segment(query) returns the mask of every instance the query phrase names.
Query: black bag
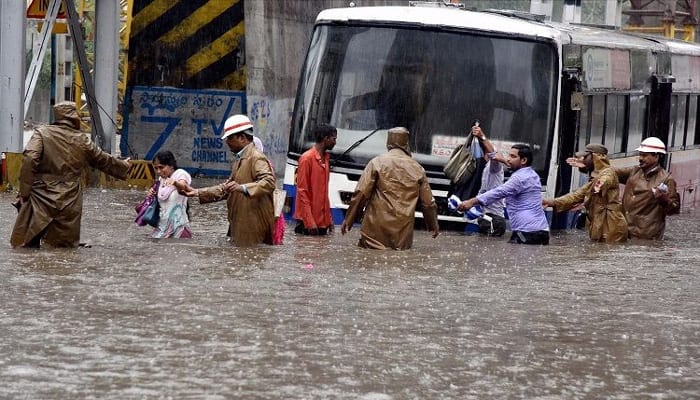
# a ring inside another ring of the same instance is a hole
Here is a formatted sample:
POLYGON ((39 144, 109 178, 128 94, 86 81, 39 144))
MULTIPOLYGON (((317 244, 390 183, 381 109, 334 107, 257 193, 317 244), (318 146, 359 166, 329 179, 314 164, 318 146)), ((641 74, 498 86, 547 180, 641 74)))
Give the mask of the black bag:
POLYGON ((469 134, 465 143, 465 144, 458 146, 453 152, 448 161, 443 168, 444 173, 451 181, 453 185, 463 185, 472 178, 477 168, 476 161, 471 148, 473 140, 473 136, 469 134))

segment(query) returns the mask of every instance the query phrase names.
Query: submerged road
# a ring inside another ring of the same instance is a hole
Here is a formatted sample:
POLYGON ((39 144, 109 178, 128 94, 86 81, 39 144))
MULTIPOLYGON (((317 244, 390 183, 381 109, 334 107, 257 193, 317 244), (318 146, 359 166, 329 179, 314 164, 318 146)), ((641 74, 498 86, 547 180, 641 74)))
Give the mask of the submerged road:
POLYGON ((689 209, 669 220, 666 241, 611 245, 590 243, 584 231, 555 232, 550 246, 523 246, 451 232, 432 240, 427 232, 417 232, 413 250, 400 252, 357 249, 358 230, 322 238, 296 237, 288 224, 284 245, 239 249, 226 243, 225 204, 201 205, 191 202, 193 240, 149 240, 148 229, 133 224, 133 206, 142 198, 142 191, 87 189, 81 237, 93 247, 67 250, 12 250, 8 240, 16 213, 9 193, 0 194, 0 338, 0 398, 23 399, 436 399, 646 399, 700 399, 700 217, 689 209))

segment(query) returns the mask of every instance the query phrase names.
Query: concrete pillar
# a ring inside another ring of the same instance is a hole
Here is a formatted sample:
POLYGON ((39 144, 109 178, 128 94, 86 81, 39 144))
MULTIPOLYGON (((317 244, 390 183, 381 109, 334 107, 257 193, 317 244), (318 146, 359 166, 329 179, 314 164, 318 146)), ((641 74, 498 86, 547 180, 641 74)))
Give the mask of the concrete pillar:
POLYGON ((564 3, 562 15, 562 22, 569 23, 581 23, 581 0, 565 0, 564 3))
POLYGON ((58 103, 65 100, 65 92, 66 74, 72 71, 65 71, 65 55, 66 39, 65 35, 60 34, 55 36, 55 69, 56 73, 55 78, 55 102, 58 103))
POLYGON ((609 26, 613 26, 620 27, 621 25, 622 16, 621 11, 622 5, 615 1, 608 1, 606 4, 605 21, 605 25, 609 26))
POLYGON ((553 4, 552 0, 531 0, 530 5, 530 13, 537 15, 545 15, 548 19, 553 20, 553 4))
POLYGON ((111 153, 113 148, 118 152, 119 147, 116 143, 116 129, 115 125, 117 108, 117 93, 119 50, 119 24, 120 18, 119 1, 97 1, 95 8, 95 63, 94 68, 95 96, 97 101, 105 136, 104 151, 111 153))
POLYGON ((24 1, 8 0, 0 0, 0 55, 0 105, 0 152, 21 152, 23 147, 24 107, 23 103, 24 95, 25 65, 25 38, 26 26, 25 9, 26 5, 24 1))

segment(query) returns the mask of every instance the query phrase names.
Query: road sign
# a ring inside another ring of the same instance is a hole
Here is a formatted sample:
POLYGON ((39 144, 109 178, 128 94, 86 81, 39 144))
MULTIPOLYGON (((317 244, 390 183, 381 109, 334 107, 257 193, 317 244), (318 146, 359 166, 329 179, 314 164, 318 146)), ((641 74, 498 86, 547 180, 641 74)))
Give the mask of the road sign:
MULTIPOLYGON (((49 8, 51 0, 33 0, 27 9, 27 18, 34 19, 44 19, 49 8)), ((58 12, 57 19, 66 19, 67 17, 65 6, 62 0, 61 2, 60 8, 58 12)))
MULTIPOLYGON (((54 23, 52 29, 51 33, 54 34, 67 34, 68 32, 68 28, 67 23, 63 22, 56 22, 58 23, 54 23)), ((37 29, 40 33, 43 26, 43 22, 39 22, 37 25, 37 29)))

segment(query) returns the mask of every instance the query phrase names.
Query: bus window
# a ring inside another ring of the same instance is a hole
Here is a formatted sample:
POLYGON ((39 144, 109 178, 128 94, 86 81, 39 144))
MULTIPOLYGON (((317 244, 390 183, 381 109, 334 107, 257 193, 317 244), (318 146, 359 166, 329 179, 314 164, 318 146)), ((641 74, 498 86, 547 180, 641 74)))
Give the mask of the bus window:
POLYGON ((670 127, 671 133, 670 147, 677 148, 682 148, 684 145, 684 140, 686 124, 686 114, 687 96, 683 95, 678 95, 672 97, 671 114, 672 118, 670 127))
POLYGON ((627 144, 626 153, 634 152, 638 145, 643 140, 645 127, 645 117, 647 100, 647 96, 643 95, 631 95, 629 98, 629 123, 627 144))
POLYGON ((613 154, 621 152, 622 150, 624 134, 626 113, 626 96, 620 95, 608 95, 607 100, 605 117, 606 125, 604 144, 605 144, 609 152, 613 154))
POLYGON ((348 167, 358 168, 385 150, 386 130, 395 126, 405 126, 411 133, 412 156, 428 170, 440 173, 446 158, 440 143, 451 145, 465 137, 474 119, 479 119, 482 126, 492 139, 504 144, 518 142, 528 143, 543 156, 536 157, 534 167, 541 176, 546 176, 555 109, 558 59, 556 49, 550 42, 463 32, 417 29, 399 25, 393 26, 320 25, 315 29, 298 91, 289 143, 289 153, 301 154, 314 143, 309 135, 316 123, 330 123, 339 129, 338 142, 332 154, 348 167))
POLYGON ((698 128, 697 121, 697 116, 700 111, 698 107, 698 95, 690 95, 688 102, 688 119, 687 136, 686 145, 698 144, 698 136, 696 132, 698 128))
POLYGON ((580 119, 578 137, 578 151, 582 150, 589 141, 590 135, 590 131, 591 123, 590 118, 591 112, 590 112, 592 101, 591 103, 592 96, 583 96, 583 100, 580 113, 580 119))
POLYGON ((590 97, 592 102, 591 112, 590 137, 587 143, 603 143, 603 136, 605 132, 605 124, 606 96, 602 95, 595 95, 590 97))

